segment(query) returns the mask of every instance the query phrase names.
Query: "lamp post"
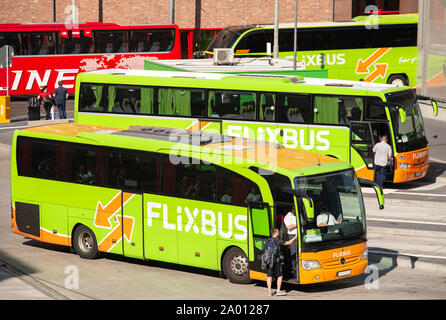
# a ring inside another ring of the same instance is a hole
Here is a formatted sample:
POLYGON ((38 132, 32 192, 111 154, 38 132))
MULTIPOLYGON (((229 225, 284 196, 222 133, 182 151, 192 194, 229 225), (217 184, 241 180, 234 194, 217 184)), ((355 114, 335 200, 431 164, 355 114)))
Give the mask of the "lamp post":
POLYGON ((274 26, 274 35, 273 54, 273 58, 276 59, 278 58, 279 46, 279 32, 278 28, 279 24, 279 0, 275 0, 275 7, 274 26))
POLYGON ((298 5, 298 0, 295 0, 295 10, 294 29, 294 44, 293 51, 294 49, 293 56, 293 70, 296 70, 297 68, 297 23, 298 5))

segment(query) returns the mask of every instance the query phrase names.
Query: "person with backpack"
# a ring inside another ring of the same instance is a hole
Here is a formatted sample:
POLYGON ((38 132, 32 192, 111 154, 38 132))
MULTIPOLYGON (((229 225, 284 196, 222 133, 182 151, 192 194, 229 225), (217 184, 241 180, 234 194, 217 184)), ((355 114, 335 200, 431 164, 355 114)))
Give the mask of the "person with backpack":
POLYGON ((286 295, 286 291, 280 291, 283 277, 282 268, 283 258, 280 252, 280 245, 291 245, 297 238, 297 234, 290 240, 286 241, 279 239, 279 229, 274 227, 271 231, 271 237, 267 239, 265 243, 263 248, 262 261, 263 268, 267 270, 267 279, 268 295, 271 296, 275 293, 272 292, 272 280, 273 274, 276 278, 277 284, 277 291, 275 294, 278 296, 282 296, 286 295))

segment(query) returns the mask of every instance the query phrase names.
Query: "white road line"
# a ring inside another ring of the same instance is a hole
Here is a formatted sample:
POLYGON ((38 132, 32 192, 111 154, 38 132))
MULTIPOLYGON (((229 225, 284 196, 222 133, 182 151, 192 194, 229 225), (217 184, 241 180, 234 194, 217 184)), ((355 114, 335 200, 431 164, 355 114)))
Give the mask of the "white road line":
POLYGON ((398 191, 393 194, 401 194, 417 196, 427 196, 442 197, 446 197, 446 194, 441 194, 425 193, 419 193, 403 192, 398 191))
POLYGON ((439 159, 431 157, 429 157, 429 160, 431 160, 435 162, 446 164, 446 161, 444 160, 439 159))
POLYGON ((425 255, 409 253, 399 252, 390 252, 377 250, 369 249, 368 252, 371 253, 387 255, 391 255, 398 256, 398 255, 403 256, 415 257, 420 258, 424 258, 439 259, 446 260, 446 257, 444 256, 439 256, 425 255))
POLYGON ((446 226, 446 223, 436 222, 425 222, 421 221, 405 220, 392 219, 376 218, 367 218, 367 220, 374 221, 383 221, 388 222, 407 223, 418 224, 435 225, 439 225, 446 226))

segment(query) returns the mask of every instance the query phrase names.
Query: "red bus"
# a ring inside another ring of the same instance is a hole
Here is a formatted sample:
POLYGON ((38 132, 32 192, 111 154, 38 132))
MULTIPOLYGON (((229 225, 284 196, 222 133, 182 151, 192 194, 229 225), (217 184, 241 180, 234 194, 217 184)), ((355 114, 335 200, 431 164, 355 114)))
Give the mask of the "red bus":
MULTIPOLYGON (((0 24, 0 46, 9 45, 14 48, 14 55, 12 59, 12 66, 9 70, 9 92, 10 96, 37 94, 40 86, 47 84, 49 91, 53 91, 58 81, 62 80, 70 93, 74 92, 76 73, 101 69, 114 68, 144 69, 144 60, 151 59, 181 59, 181 44, 179 30, 177 25, 143 25, 123 26, 112 23, 96 23, 65 24, 61 23, 43 24, 0 24)), ((7 82, 5 66, 0 71, 0 95, 5 95, 7 82)))

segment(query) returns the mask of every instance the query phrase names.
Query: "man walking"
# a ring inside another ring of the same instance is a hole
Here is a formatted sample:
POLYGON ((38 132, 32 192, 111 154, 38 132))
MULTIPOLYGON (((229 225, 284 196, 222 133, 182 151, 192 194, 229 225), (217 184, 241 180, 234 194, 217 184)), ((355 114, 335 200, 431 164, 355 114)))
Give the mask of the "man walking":
POLYGON ((63 83, 64 82, 60 81, 58 83, 59 87, 55 89, 53 96, 55 99, 55 103, 58 109, 59 117, 59 119, 66 119, 66 108, 65 110, 66 105, 66 101, 68 97, 68 91, 64 86, 63 88, 63 83))
POLYGON ((387 136, 383 135, 379 143, 374 146, 373 151, 375 154, 374 158, 375 170, 375 181, 382 189, 385 178, 385 173, 386 167, 388 163, 392 158, 392 150, 390 146, 387 142, 387 136))

